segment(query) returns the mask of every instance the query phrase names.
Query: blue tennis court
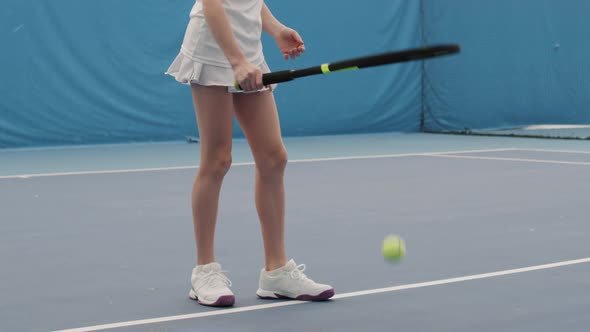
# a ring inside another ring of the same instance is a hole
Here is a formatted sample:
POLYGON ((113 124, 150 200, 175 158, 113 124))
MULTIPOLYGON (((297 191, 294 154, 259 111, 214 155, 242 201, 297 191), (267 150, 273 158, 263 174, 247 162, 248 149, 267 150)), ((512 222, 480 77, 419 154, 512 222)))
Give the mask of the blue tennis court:
POLYGON ((197 155, 199 145, 182 143, 97 146, 55 149, 7 150, 0 152, 2 171, 0 194, 2 202, 0 239, 3 281, 0 320, 6 331, 247 331, 302 330, 375 331, 397 329, 450 331, 551 331, 558 329, 585 331, 590 319, 590 299, 584 290, 590 288, 590 259, 587 205, 590 158, 590 149, 584 142, 418 134, 379 134, 286 139, 291 154, 286 186, 289 199, 287 208, 288 250, 311 270, 315 279, 332 283, 337 295, 332 301, 316 303, 256 299, 257 273, 263 264, 262 246, 253 199, 252 164, 244 141, 235 141, 236 158, 223 186, 218 229, 218 257, 229 271, 237 306, 227 309, 213 309, 197 305, 186 296, 194 253, 188 194, 198 161, 186 158, 197 155), (389 233, 401 234, 407 242, 407 257, 397 265, 385 262, 380 253, 381 240, 389 233), (55 166, 58 160, 68 160, 68 166, 55 166))

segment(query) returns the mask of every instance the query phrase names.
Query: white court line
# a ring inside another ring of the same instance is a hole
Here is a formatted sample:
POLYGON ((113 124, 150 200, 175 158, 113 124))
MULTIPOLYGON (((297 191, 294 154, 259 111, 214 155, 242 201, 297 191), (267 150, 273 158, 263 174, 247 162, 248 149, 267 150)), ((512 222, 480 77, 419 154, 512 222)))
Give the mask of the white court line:
POLYGON ((567 150, 544 149, 540 149, 530 148, 532 149, 524 148, 518 148, 513 150, 524 151, 543 152, 555 153, 559 153, 578 154, 590 154, 590 151, 567 150))
POLYGON ((430 155, 433 157, 449 158, 464 159, 486 160, 507 161, 525 162, 536 163, 554 164, 573 165, 579 165, 590 166, 590 162, 578 162, 566 161, 546 160, 534 159, 512 158, 494 157, 472 156, 460 156, 448 154, 441 154, 439 155, 430 155))
MULTIPOLYGON (((590 257, 585 258, 554 263, 493 272, 439 280, 383 288, 370 290, 346 293, 336 295, 333 299, 339 299, 398 291, 410 289, 427 287, 483 279, 528 272, 567 266, 586 263, 590 263, 590 257)), ((244 312, 255 311, 300 304, 309 303, 301 301, 287 301, 283 302, 276 302, 268 304, 258 305, 229 309, 221 309, 212 311, 197 313, 163 317, 107 324, 77 328, 53 331, 54 332, 87 332, 110 329, 175 321, 231 314, 244 312)))
POLYGON ((114 170, 92 171, 65 172, 47 173, 25 174, 18 175, 0 176, 0 180, 5 179, 23 179, 41 177, 69 176, 80 175, 110 174, 112 174, 143 172, 159 171, 182 170, 193 169, 197 166, 179 166, 177 167, 149 168, 137 169, 126 169, 114 170))
MULTIPOLYGON (((120 174, 129 173, 162 171, 181 170, 194 169, 198 167, 195 165, 193 166, 163 167, 159 168, 120 169, 116 170, 89 171, 67 172, 43 173, 0 176, 0 180, 5 179, 23 179, 39 177, 69 176, 78 175, 120 174)), ((417 153, 395 154, 356 156, 337 157, 327 158, 304 159, 296 160, 289 160, 289 163, 299 163, 311 162, 334 161, 353 160, 370 159, 395 158, 403 157, 420 156, 428 156, 453 153, 454 154, 459 154, 485 152, 497 152, 518 150, 514 148, 501 148, 497 149, 466 150, 458 151, 451 151, 433 152, 417 153)), ((254 162, 244 162, 242 163, 233 163, 231 167, 246 166, 254 165, 254 162)))

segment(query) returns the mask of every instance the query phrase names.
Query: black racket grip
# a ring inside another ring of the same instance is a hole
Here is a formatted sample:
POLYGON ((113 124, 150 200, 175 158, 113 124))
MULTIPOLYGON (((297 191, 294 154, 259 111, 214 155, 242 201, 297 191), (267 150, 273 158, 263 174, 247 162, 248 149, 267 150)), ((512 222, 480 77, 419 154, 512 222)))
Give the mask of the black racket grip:
POLYGON ((263 74, 262 81, 263 79, 263 85, 268 85, 285 82, 291 81, 295 79, 294 75, 292 74, 296 71, 294 70, 282 70, 284 71, 280 71, 263 74))

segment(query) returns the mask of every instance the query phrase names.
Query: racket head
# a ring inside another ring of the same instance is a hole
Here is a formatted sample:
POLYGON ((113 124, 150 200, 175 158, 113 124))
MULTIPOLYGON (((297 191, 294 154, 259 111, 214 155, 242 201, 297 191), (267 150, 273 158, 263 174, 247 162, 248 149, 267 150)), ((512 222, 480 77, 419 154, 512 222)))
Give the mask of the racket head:
POLYGON ((412 61, 422 60, 444 56, 459 53, 461 49, 458 44, 442 44, 440 45, 434 45, 401 51, 388 52, 369 56, 352 59, 331 63, 329 65, 329 71, 343 70, 349 68, 365 68, 391 64, 412 61))

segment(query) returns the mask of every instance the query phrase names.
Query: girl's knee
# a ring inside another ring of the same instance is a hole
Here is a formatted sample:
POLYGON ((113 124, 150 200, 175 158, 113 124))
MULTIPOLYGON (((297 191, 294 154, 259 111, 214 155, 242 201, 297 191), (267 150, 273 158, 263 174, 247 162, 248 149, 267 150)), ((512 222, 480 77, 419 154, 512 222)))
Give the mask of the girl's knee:
POLYGON ((232 158, 231 154, 219 154, 215 156, 207 158, 201 161, 198 173, 200 177, 205 177, 222 178, 226 175, 230 168, 232 163, 232 158))
POLYGON ((263 175, 272 175, 279 174, 283 174, 288 162, 288 154, 285 148, 282 145, 281 147, 268 152, 263 156, 259 162, 257 162, 257 167, 263 175))

